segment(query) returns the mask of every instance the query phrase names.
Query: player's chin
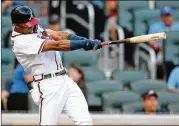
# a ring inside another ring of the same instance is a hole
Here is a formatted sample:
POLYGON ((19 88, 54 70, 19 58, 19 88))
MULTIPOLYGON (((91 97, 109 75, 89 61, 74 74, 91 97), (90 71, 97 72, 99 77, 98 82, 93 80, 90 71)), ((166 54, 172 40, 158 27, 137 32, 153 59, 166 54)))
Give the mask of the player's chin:
POLYGON ((35 27, 29 27, 28 29, 28 33, 31 34, 33 33, 33 28, 35 27))

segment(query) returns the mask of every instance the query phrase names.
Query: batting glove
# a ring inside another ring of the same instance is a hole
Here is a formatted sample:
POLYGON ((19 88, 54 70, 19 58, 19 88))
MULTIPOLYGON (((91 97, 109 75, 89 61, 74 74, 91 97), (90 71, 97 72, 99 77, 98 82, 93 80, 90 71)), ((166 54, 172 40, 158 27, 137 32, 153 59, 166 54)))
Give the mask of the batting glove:
POLYGON ((99 40, 88 40, 90 39, 86 40, 86 44, 84 48, 85 51, 92 50, 96 50, 102 48, 101 43, 101 41, 99 40))

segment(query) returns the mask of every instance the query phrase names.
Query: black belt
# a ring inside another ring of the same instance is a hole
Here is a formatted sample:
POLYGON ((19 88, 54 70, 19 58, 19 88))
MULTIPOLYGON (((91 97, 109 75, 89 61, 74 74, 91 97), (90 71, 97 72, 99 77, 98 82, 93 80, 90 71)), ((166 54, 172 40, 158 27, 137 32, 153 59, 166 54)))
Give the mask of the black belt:
POLYGON ((64 69, 62 71, 54 72, 55 73, 43 74, 33 76, 35 82, 36 81, 40 81, 46 79, 47 79, 58 76, 64 75, 68 72, 64 69))

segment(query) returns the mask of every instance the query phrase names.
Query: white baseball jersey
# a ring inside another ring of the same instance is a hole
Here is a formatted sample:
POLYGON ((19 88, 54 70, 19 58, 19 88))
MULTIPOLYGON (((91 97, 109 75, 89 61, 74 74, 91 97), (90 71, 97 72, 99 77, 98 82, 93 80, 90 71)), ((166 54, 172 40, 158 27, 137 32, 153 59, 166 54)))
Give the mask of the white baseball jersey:
MULTIPOLYGON (((39 117, 40 125, 57 125, 62 111, 66 114, 73 120, 76 125, 93 125, 92 119, 88 110, 88 106, 85 98, 82 92, 76 83, 69 78, 66 74, 59 76, 55 76, 51 78, 39 80, 34 80, 32 83, 33 87, 30 91, 32 98, 37 105, 39 105, 39 117)), ((47 39, 51 39, 50 35, 43 31, 32 34, 21 34, 13 31, 11 39, 13 43, 12 49, 15 54, 17 59, 24 69, 26 71, 34 75, 38 75, 44 73, 50 73, 62 70, 63 68, 60 55, 58 51, 53 51, 41 52, 44 44, 47 39)))
POLYGON ((47 33, 41 32, 30 34, 25 34, 17 33, 17 32, 13 30, 11 39, 13 44, 12 45, 12 50, 15 54, 17 59, 24 69, 25 71, 30 73, 33 75, 37 75, 39 74, 52 72, 63 69, 61 58, 59 55, 60 55, 58 51, 49 51, 41 53, 41 51, 46 40, 51 38, 47 33))

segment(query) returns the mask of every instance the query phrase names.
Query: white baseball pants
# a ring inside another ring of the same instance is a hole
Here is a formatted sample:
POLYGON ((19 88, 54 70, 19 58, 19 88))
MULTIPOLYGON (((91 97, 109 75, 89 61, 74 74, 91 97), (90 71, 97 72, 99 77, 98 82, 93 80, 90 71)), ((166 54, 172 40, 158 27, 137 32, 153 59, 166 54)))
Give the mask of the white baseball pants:
POLYGON ((67 75, 64 75, 56 77, 42 80, 38 82, 33 82, 33 88, 31 91, 31 95, 35 103, 39 105, 39 109, 40 125, 56 125, 58 124, 60 115, 62 111, 66 114, 73 120, 76 125, 93 125, 91 116, 90 115, 88 110, 88 106, 85 98, 82 92, 76 83, 70 79, 67 75))

